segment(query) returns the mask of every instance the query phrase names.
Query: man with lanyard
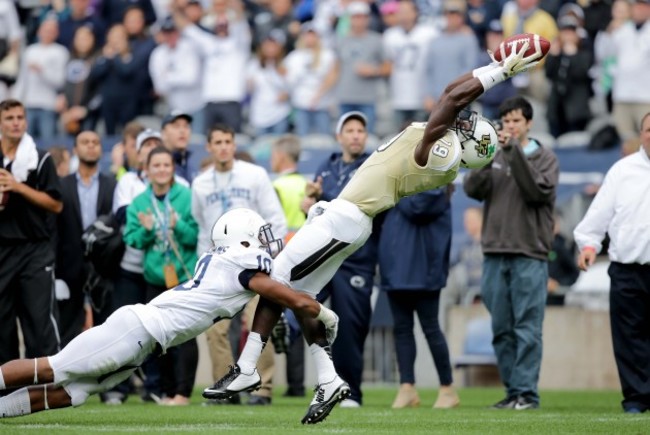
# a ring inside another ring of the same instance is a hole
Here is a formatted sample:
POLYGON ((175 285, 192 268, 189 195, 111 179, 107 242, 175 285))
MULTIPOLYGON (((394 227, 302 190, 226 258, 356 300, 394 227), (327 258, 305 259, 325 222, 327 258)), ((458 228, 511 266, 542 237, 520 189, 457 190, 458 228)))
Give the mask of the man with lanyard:
POLYGON ((33 358, 57 352, 61 344, 54 309, 54 268, 55 258, 47 222, 49 213, 60 213, 63 207, 61 200, 61 188, 54 164, 49 154, 37 148, 32 138, 26 133, 27 127, 25 108, 21 102, 9 99, 0 102, 0 320, 0 364, 19 357, 19 344, 16 317, 19 318, 26 348, 26 358, 33 358))
MULTIPOLYGON (((322 303, 326 299, 331 296, 332 309, 339 315, 341 329, 347 332, 340 335, 332 347, 332 356, 336 370, 350 385, 351 397, 342 402, 342 407, 357 407, 361 405, 361 385, 363 366, 363 351, 372 312, 370 300, 377 257, 377 246, 375 238, 370 238, 365 245, 345 260, 332 279, 319 294, 317 300, 322 303)), ((306 190, 307 196, 303 202, 303 211, 307 212, 312 205, 319 200, 331 201, 337 198, 356 171, 370 155, 364 151, 368 135, 366 130, 367 120, 364 114, 358 111, 352 111, 343 114, 338 121, 336 129, 336 136, 342 150, 331 155, 316 172, 315 181, 308 182, 306 190)))

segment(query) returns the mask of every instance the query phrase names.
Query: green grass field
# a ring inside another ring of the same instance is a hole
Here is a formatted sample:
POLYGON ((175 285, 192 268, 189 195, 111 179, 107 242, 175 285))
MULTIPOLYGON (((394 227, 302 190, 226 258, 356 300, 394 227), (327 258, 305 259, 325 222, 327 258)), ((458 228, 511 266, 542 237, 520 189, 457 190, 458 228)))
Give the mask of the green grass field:
POLYGON ((104 406, 95 397, 81 408, 50 411, 24 417, 0 420, 0 434, 78 434, 99 433, 103 434, 150 433, 189 434, 212 433, 282 434, 304 432, 371 434, 426 433, 526 434, 530 433, 551 434, 567 433, 584 434, 602 433, 613 434, 650 434, 650 414, 625 415, 620 408, 620 393, 609 391, 585 392, 542 392, 542 409, 531 411, 497 411, 485 407, 501 399, 502 391, 497 389, 465 389, 460 391, 462 406, 452 410, 431 410, 436 392, 432 390, 420 390, 422 405, 416 409, 394 410, 390 408, 396 390, 385 388, 365 388, 364 407, 357 409, 335 409, 325 422, 312 426, 303 426, 300 421, 311 398, 283 398, 278 394, 270 407, 253 407, 242 405, 203 406, 198 389, 190 406, 173 408, 140 403, 138 396, 131 396, 128 402, 121 406, 104 406))

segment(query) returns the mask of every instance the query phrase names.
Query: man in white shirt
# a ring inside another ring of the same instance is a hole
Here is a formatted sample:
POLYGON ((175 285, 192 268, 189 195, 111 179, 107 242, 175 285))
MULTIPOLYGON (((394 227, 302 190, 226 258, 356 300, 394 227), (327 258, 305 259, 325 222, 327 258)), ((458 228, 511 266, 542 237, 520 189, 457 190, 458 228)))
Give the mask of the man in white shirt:
POLYGON ((20 49, 21 35, 21 30, 14 2, 8 1, 0 1, 0 101, 5 100, 8 95, 8 88, 15 80, 18 73, 18 58, 20 49))
POLYGON ((578 261, 579 268, 586 271, 594 262, 597 254, 602 248, 602 242, 607 233, 610 238, 608 253, 611 263, 608 273, 611 279, 610 294, 610 315, 613 346, 624 398, 622 405, 625 413, 640 413, 650 410, 650 324, 650 236, 650 175, 650 111, 642 118, 640 139, 643 146, 639 151, 621 159, 608 172, 601 187, 583 219, 574 230, 574 237, 581 251, 578 261))
POLYGON ((59 30, 58 22, 54 19, 46 19, 40 26, 38 32, 39 41, 27 47, 25 51, 20 73, 15 92, 18 99, 22 100, 27 111, 28 131, 33 137, 43 139, 53 139, 56 135, 56 128, 57 114, 55 110, 58 92, 65 82, 66 66, 69 55, 68 50, 63 46, 55 42, 58 36, 59 30))
MULTIPOLYGON (((249 208, 257 212, 268 222, 272 224, 275 235, 279 238, 284 238, 287 231, 286 221, 283 210, 272 184, 265 170, 259 166, 235 159, 236 145, 234 141, 234 130, 228 126, 217 124, 211 128, 208 134, 207 148, 214 159, 214 165, 195 178, 192 187, 192 213, 199 227, 197 251, 203 254, 209 247, 209 236, 214 222, 229 210, 240 207, 249 208)), ((215 381, 227 373, 229 365, 234 365, 233 357, 228 335, 231 320, 225 319, 206 331, 212 362, 212 373, 215 381)), ((271 390, 271 381, 273 370, 273 354, 271 346, 267 346, 260 369, 262 377, 262 388, 253 396, 264 397, 270 404, 271 390)), ((249 318, 252 318, 256 304, 248 304, 251 311, 249 318)), ((264 398, 254 400, 268 402, 264 398)))
POLYGON ((391 101, 395 116, 395 129, 402 129, 407 122, 426 120, 426 115, 423 110, 424 106, 425 88, 424 74, 427 61, 426 53, 431 42, 438 34, 438 30, 429 23, 417 23, 418 13, 415 3, 409 0, 399 2, 399 25, 390 28, 383 34, 383 40, 386 59, 391 62, 392 67, 389 85, 391 101))
POLYGON ((196 46, 187 39, 182 37, 171 18, 167 18, 161 23, 159 35, 162 41, 153 51, 149 60, 149 71, 156 93, 165 99, 170 109, 177 110, 189 114, 193 119, 192 128, 195 133, 204 134, 205 128, 203 121, 203 113, 204 104, 202 100, 201 72, 202 64, 200 54, 196 46))
POLYGON ((233 127, 235 131, 242 132, 242 102, 246 95, 246 66, 250 53, 250 44, 247 45, 230 33, 227 25, 215 29, 216 34, 210 34, 190 22, 181 9, 175 6, 173 13, 175 25, 182 31, 182 35, 195 44, 202 57, 203 65, 202 94, 202 102, 205 103, 204 118, 205 125, 209 127, 217 123, 224 123, 233 127))

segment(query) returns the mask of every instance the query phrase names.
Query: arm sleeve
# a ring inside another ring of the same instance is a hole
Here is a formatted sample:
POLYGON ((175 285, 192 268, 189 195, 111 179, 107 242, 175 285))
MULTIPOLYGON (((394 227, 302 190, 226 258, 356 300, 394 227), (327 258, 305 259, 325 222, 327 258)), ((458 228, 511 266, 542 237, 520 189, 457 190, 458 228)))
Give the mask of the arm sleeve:
POLYGON ((469 197, 479 201, 485 200, 490 195, 492 181, 491 179, 492 163, 490 163, 482 168, 473 170, 465 175, 463 182, 463 188, 465 192, 469 197))
POLYGON ((50 155, 46 154, 41 160, 40 164, 41 166, 38 172, 38 190, 44 192, 54 199, 60 201, 62 197, 60 179, 57 174, 53 161, 50 155))
POLYGON ((520 146, 513 146, 507 149, 502 149, 510 167, 511 173, 521 192, 524 200, 528 203, 546 203, 555 199, 555 192, 559 179, 559 166, 556 156, 550 151, 545 150, 548 154, 539 160, 539 166, 534 166, 529 163, 520 146))
POLYGON ((135 202, 127 207, 127 213, 126 225, 123 237, 125 243, 130 246, 140 249, 144 249, 152 245, 155 240, 155 231, 145 229, 140 223, 137 215, 138 211, 135 202))
POLYGON ((593 247, 598 253, 602 248, 602 241, 605 237, 608 226, 615 213, 615 194, 619 190, 618 185, 617 167, 615 166, 608 172, 602 185, 584 217, 574 230, 574 238, 580 251, 587 247, 593 247))
POLYGON ((216 42, 215 40, 215 36, 201 30, 195 25, 190 25, 184 29, 183 34, 191 41, 192 41, 201 52, 202 56, 208 56, 212 50, 216 42))
POLYGON ((261 216, 268 222, 272 224, 273 235, 277 238, 284 239, 287 233, 287 227, 286 218, 277 195, 269 178, 265 171, 261 167, 258 176, 258 185, 256 191, 256 198, 257 208, 261 216))

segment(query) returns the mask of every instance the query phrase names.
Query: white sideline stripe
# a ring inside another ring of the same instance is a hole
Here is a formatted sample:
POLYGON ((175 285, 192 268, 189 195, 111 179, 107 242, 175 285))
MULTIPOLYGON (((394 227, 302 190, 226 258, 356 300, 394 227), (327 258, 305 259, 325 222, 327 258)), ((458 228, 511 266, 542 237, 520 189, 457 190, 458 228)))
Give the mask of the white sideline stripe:
POLYGON ((32 424, 12 425, 11 428, 15 428, 27 431, 32 430, 42 431, 43 429, 60 430, 73 430, 77 431, 82 430, 88 432, 135 433, 158 433, 165 432, 176 433, 180 431, 205 430, 213 431, 241 431, 243 427, 229 424, 210 423, 202 424, 162 425, 153 427, 149 425, 125 426, 106 426, 66 424, 32 424))

